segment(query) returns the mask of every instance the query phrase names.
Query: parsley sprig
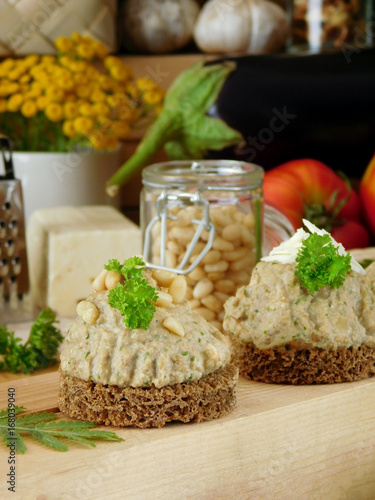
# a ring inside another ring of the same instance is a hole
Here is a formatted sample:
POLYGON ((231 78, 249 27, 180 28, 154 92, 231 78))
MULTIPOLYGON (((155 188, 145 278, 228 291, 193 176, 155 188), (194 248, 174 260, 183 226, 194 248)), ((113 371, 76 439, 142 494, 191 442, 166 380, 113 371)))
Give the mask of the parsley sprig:
POLYGON ((22 344, 22 339, 15 336, 14 332, 9 331, 6 325, 0 325, 0 371, 6 371, 16 373, 31 373, 36 370, 45 368, 52 363, 56 363, 57 359, 58 349, 63 339, 63 337, 60 330, 53 325, 57 322, 55 313, 49 308, 40 312, 30 331, 29 337, 25 344, 22 344))
POLYGON ((8 408, 0 411, 0 437, 5 444, 10 445, 11 441, 15 446, 15 451, 23 454, 27 451, 27 447, 21 434, 26 433, 47 447, 60 451, 67 451, 69 448, 60 438, 78 442, 94 447, 97 446, 91 441, 94 439, 124 441, 113 432, 94 429, 95 425, 94 423, 84 421, 60 420, 57 421, 58 415, 52 412, 46 412, 30 414, 19 416, 18 415, 26 410, 25 408, 16 406, 10 413, 8 408), (9 417, 12 417, 12 426, 9 425, 9 417), (15 416, 13 423, 13 415, 15 416))
POLYGON ((145 264, 142 258, 137 256, 127 259, 122 265, 118 260, 113 259, 104 267, 109 271, 116 271, 123 275, 125 280, 117 285, 115 288, 109 291, 108 301, 111 306, 118 309, 124 317, 124 321, 127 327, 134 329, 139 328, 146 329, 151 321, 156 309, 154 303, 157 299, 158 295, 154 287, 151 286, 144 277, 145 264))
POLYGON ((303 287, 307 288, 308 291, 313 294, 321 287, 339 288, 343 283, 347 274, 351 268, 351 254, 340 255, 337 247, 333 244, 329 234, 320 235, 316 233, 311 233, 303 242, 302 247, 298 253, 296 259, 297 264, 295 274, 303 287))

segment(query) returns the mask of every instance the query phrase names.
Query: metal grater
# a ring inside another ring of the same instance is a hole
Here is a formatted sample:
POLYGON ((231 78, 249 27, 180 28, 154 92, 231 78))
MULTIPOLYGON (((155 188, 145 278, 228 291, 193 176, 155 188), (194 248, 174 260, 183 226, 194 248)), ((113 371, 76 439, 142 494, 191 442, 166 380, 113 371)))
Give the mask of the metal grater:
POLYGON ((14 171, 12 159, 12 149, 10 140, 6 137, 0 136, 1 153, 4 172, 0 177, 0 324, 29 320, 32 316, 29 293, 29 285, 25 233, 24 215, 21 182, 14 177, 14 171))

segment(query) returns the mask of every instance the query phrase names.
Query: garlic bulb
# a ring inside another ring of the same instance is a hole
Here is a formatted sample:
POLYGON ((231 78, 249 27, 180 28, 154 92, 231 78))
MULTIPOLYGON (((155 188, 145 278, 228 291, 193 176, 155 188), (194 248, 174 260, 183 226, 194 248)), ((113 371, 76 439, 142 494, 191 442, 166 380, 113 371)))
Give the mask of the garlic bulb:
POLYGON ((239 53, 250 54, 271 53, 281 48, 287 39, 288 33, 288 25, 285 11, 279 5, 267 0, 209 0, 203 7, 198 17, 194 31, 194 38, 197 45, 203 52, 212 53, 239 53))
POLYGON ((126 0, 123 9, 123 18, 120 36, 123 40, 125 47, 131 50, 153 53, 162 53, 171 52, 184 46, 192 40, 193 31, 196 20, 200 10, 200 6, 196 0, 126 0))

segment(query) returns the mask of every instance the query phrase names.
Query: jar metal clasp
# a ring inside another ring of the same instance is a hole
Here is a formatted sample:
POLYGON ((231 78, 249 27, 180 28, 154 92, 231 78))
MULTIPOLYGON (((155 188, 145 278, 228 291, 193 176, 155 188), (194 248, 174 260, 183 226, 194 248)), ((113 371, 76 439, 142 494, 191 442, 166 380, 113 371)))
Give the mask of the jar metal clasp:
POLYGON ((143 255, 146 261, 146 267, 171 271, 180 274, 186 275, 195 269, 212 247, 215 234, 215 226, 211 223, 209 215, 209 201, 201 197, 199 190, 192 193, 181 192, 177 193, 170 193, 165 188, 158 198, 156 204, 157 212, 154 218, 150 221, 145 230, 144 239, 143 255), (184 206, 190 204, 203 207, 203 215, 202 219, 193 219, 192 224, 197 226, 194 235, 180 264, 175 268, 169 268, 166 264, 167 220, 177 220, 177 216, 170 213, 171 206, 184 206), (160 265, 150 262, 152 229, 159 220, 160 222, 160 265), (205 246, 190 265, 186 268, 193 253, 195 247, 204 229, 209 232, 209 237, 205 246))

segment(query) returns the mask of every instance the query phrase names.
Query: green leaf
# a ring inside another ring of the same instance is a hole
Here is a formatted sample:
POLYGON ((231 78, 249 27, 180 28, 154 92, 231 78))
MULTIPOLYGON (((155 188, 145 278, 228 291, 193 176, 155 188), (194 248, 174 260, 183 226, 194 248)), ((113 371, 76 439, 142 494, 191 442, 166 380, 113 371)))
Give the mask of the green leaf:
POLYGON ((351 268, 351 254, 340 255, 338 249, 333 243, 329 234, 320 235, 316 233, 311 233, 303 242, 302 247, 298 253, 296 259, 297 264, 295 274, 302 286, 306 288, 312 294, 316 292, 319 288, 328 286, 332 288, 339 288, 344 282, 347 274, 351 268))
MULTIPOLYGON (((42 444, 52 449, 60 451, 66 451, 70 448, 58 438, 61 438, 81 443, 92 447, 96 447, 92 440, 123 441, 123 439, 118 436, 113 432, 96 429, 94 423, 84 421, 64 420, 57 420, 57 415, 52 412, 46 412, 30 414, 16 417, 14 427, 9 428, 8 421, 8 409, 0 410, 0 435, 4 444, 8 445, 10 441, 15 441, 16 452, 25 453, 27 448, 20 433, 26 433, 42 444)), ((24 407, 18 407, 17 412, 21 411, 25 409, 24 407)))
POLYGON ((56 321, 56 316, 49 308, 41 311, 31 328, 27 342, 23 345, 21 339, 16 337, 14 333, 9 331, 5 325, 0 325, 0 355, 2 359, 0 362, 0 371, 7 371, 15 373, 31 373, 38 369, 44 368, 52 363, 56 363, 58 354, 58 350, 63 338, 59 329, 54 326, 56 321))
POLYGON ((238 144, 243 138, 241 134, 227 125, 221 120, 208 117, 207 112, 217 99, 222 88, 228 76, 235 68, 235 63, 227 61, 205 65, 201 62, 187 69, 177 77, 167 92, 164 102, 162 113, 145 134, 135 152, 109 180, 107 184, 108 193, 113 194, 140 169, 147 164, 155 153, 164 146, 171 159, 180 159, 184 158, 197 159, 201 158, 208 149, 220 150, 233 144, 238 144))
POLYGON ((147 328, 153 317, 156 308, 154 304, 158 296, 156 290, 143 277, 145 266, 144 260, 138 256, 127 259, 121 266, 117 260, 110 261, 104 268, 108 270, 115 270, 123 275, 125 279, 124 282, 118 284, 115 288, 110 290, 108 296, 108 303, 114 308, 118 309, 124 318, 126 326, 133 329, 140 328, 147 329, 147 328))

